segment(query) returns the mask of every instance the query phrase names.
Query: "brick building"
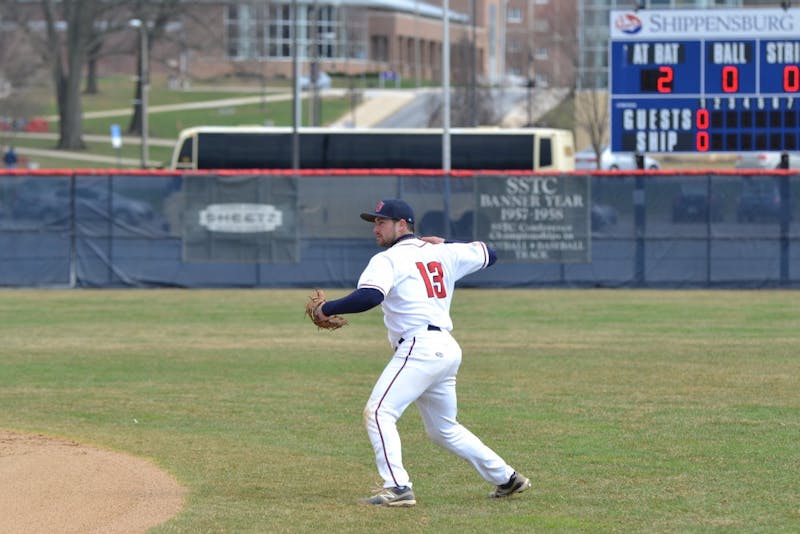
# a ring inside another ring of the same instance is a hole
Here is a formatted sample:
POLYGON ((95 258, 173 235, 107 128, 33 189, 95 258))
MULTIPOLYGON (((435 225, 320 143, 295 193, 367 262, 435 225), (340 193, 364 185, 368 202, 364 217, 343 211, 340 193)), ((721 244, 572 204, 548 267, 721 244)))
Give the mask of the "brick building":
MULTIPOLYGON (((441 79, 443 20, 442 0, 297 0, 298 49, 305 74, 311 64, 317 64, 321 70, 340 73, 383 72, 390 71, 408 79, 437 81, 441 79)), ((449 0, 451 74, 454 84, 471 79, 493 84, 535 78, 540 85, 571 86, 574 74, 575 38, 575 0, 449 0)), ((160 41, 153 51, 158 63, 170 66, 176 75, 195 79, 236 72, 271 77, 292 75, 293 0, 270 0, 265 2, 197 2, 184 6, 193 12, 173 27, 172 38, 160 41)), ((109 67, 123 68, 121 64, 115 63, 109 67)))

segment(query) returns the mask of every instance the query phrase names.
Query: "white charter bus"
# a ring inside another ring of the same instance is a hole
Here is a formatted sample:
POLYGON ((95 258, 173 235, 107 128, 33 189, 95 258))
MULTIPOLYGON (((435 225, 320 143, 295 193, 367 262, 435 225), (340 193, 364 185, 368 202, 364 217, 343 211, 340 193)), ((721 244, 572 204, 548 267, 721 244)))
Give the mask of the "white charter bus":
MULTIPOLYGON (((439 128, 413 129, 355 129, 308 127, 299 129, 300 167, 306 169, 441 169, 443 129, 439 128)), ((492 128, 452 128, 450 132, 452 170, 565 171, 574 170, 574 140, 572 131, 546 128, 498 129, 492 128)), ((187 128, 180 133, 169 168, 178 170, 217 169, 292 169, 293 132, 291 127, 209 127, 187 128)))

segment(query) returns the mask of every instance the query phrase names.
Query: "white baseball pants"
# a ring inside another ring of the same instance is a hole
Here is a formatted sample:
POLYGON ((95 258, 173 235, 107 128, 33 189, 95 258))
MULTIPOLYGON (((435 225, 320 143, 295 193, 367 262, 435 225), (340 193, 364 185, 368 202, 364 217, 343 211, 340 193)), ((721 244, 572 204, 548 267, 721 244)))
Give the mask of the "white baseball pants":
POLYGON ((462 351, 455 339, 446 331, 429 331, 404 341, 397 349, 375 385, 364 412, 367 431, 375 453, 377 467, 386 487, 412 486, 410 478, 402 463, 401 441, 396 426, 397 421, 411 403, 415 402, 421 415, 427 434, 434 442, 469 462, 488 483, 498 485, 506 483, 515 470, 466 428, 457 422, 456 376, 461 362, 462 351))

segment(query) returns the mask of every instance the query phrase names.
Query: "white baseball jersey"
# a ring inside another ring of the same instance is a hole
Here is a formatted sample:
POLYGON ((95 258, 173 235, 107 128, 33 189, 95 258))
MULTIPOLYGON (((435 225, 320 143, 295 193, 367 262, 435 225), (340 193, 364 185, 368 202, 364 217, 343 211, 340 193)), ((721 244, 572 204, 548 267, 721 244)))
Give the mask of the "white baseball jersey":
POLYGON ((432 325, 448 331, 453 327, 449 311, 456 281, 465 276, 486 267, 490 258, 484 242, 431 244, 415 238, 401 240, 388 249, 373 256, 358 281, 358 288, 375 288, 384 294, 382 306, 390 344, 395 347, 400 338, 408 338, 432 325))

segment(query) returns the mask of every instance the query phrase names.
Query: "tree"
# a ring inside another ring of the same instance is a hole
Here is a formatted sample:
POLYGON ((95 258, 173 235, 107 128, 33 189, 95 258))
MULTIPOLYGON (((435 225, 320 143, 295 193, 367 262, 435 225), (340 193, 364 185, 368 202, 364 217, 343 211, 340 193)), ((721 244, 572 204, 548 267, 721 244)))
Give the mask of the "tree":
MULTIPOLYGON (((58 148, 69 149, 84 149, 85 145, 82 138, 82 109, 80 85, 87 55, 90 48, 99 0, 64 0, 56 5, 49 0, 42 0, 40 4, 45 24, 45 40, 37 39, 42 56, 49 68, 53 85, 55 89, 59 118, 59 135, 58 148), (66 24, 62 31, 61 20, 66 24)), ((31 30, 28 35, 34 35, 31 30)))
POLYGON ((92 46, 89 51, 87 61, 85 92, 87 94, 95 94, 99 93, 99 89, 97 71, 97 65, 102 48, 102 40, 98 39, 95 39, 92 46))
MULTIPOLYGON (((452 127, 465 127, 495 124, 498 119, 493 94, 491 88, 477 86, 474 81, 472 66, 474 55, 471 41, 465 36, 451 46, 453 61, 451 68, 451 78, 452 82, 450 118, 452 127)), ((441 98, 429 101, 428 111, 429 115, 428 126, 441 126, 443 109, 441 98)))
MULTIPOLYGON (((164 35, 170 19, 178 13, 182 0, 145 1, 141 0, 39 0, 35 2, 22 0, 0 0, 0 17, 6 25, 13 25, 19 34, 25 37, 26 47, 47 70, 54 89, 59 118, 59 137, 57 149, 83 149, 81 83, 86 72, 86 89, 90 92, 97 92, 96 62, 102 54, 131 54, 131 48, 124 49, 116 45, 110 50, 104 50, 104 43, 111 35, 132 31, 128 23, 134 17, 148 22, 148 36, 151 44, 164 35)), ((130 131, 141 131, 141 109, 135 105, 130 131)))
MULTIPOLYGON (((599 86, 599 82, 595 83, 581 83, 582 88, 575 92, 575 110, 576 126, 582 129, 587 133, 591 145, 595 153, 598 169, 600 168, 602 149, 607 139, 609 126, 609 116, 608 93, 607 89, 599 86)), ((583 82, 592 81, 584 79, 583 82)))
POLYGON ((29 96, 26 88, 40 81, 36 76, 41 73, 41 63, 29 51, 21 35, 12 32, 0 31, 0 118, 9 119, 24 119, 41 112, 42 105, 29 96))
MULTIPOLYGON (((145 41, 148 49, 143 51, 142 46, 136 46, 137 66, 137 81, 135 89, 133 113, 127 131, 133 134, 142 134, 143 112, 142 105, 146 79, 150 74, 144 70, 145 60, 142 54, 147 54, 149 60, 153 43, 163 40, 166 36, 169 22, 180 15, 182 0, 162 0, 157 2, 140 0, 135 0, 131 3, 131 18, 141 20, 142 26, 137 30, 146 33, 145 41)), ((138 35, 136 42, 141 43, 138 35)))
POLYGON ((81 81, 90 53, 98 46, 97 41, 102 34, 97 31, 97 22, 105 12, 120 12, 120 7, 125 5, 125 1, 103 0, 72 0, 27 2, 22 0, 5 0, 0 3, 0 14, 5 22, 14 27, 18 34, 25 37, 26 47, 48 72, 54 92, 59 118, 59 137, 57 149, 85 149, 82 137, 82 120, 81 81))

